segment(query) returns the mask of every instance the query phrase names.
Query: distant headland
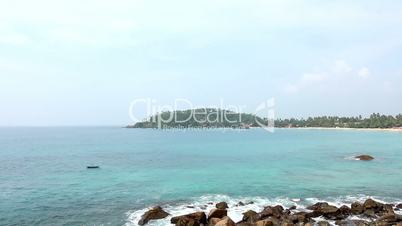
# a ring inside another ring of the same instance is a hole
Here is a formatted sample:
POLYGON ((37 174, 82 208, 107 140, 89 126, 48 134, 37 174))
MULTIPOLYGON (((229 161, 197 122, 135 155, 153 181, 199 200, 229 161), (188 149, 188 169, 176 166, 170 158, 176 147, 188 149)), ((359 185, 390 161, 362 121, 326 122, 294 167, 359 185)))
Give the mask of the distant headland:
POLYGON ((307 128, 350 129, 379 129, 402 130, 402 113, 395 116, 389 115, 382 115, 378 113, 374 113, 367 117, 358 116, 354 117, 325 116, 302 118, 278 119, 272 120, 249 113, 239 113, 223 109, 209 108, 200 108, 198 109, 192 109, 176 111, 168 111, 157 114, 135 124, 126 126, 126 128, 160 128, 164 129, 173 128, 235 128, 246 129, 254 127, 261 127, 270 125, 271 120, 276 128, 307 128))

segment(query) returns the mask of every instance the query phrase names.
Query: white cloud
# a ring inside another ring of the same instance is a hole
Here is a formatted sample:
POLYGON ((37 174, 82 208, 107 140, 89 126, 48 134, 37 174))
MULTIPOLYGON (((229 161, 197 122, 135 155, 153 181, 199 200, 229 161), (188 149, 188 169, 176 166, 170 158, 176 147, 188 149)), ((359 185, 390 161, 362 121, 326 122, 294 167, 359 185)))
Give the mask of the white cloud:
MULTIPOLYGON (((290 84, 286 84, 284 88, 285 92, 290 94, 297 93, 303 90, 305 90, 314 85, 319 84, 325 84, 329 81, 334 82, 339 82, 348 79, 350 80, 351 76, 356 76, 351 72, 355 72, 352 66, 343 60, 336 60, 333 64, 328 66, 326 69, 316 72, 303 73, 300 77, 296 82, 290 84)), ((366 67, 362 67, 357 73, 358 77, 363 78, 367 78, 370 74, 370 70, 366 67)))
POLYGON ((370 76, 370 74, 371 74, 369 69, 366 67, 362 67, 358 72, 358 76, 362 78, 366 78, 370 76))
POLYGON ((326 73, 316 72, 314 73, 305 73, 300 77, 299 81, 293 84, 287 84, 284 89, 286 93, 291 93, 289 94, 297 93, 306 88, 312 85, 323 82, 324 81, 328 78, 328 75, 326 73))
POLYGON ((299 90, 300 90, 298 86, 293 84, 287 84, 285 87, 285 92, 288 93, 292 94, 295 93, 299 92, 299 90))
POLYGON ((302 75, 301 81, 304 82, 308 83, 315 82, 319 82, 325 80, 326 76, 326 74, 324 73, 306 73, 302 75))
POLYGON ((33 41, 29 37, 23 34, 15 33, 11 32, 13 33, 10 33, 0 34, 0 44, 12 45, 16 46, 20 46, 29 44, 33 41))
POLYGON ((336 61, 335 62, 335 63, 333 67, 333 72, 337 74, 343 74, 350 73, 353 69, 348 63, 343 60, 338 60, 336 61))

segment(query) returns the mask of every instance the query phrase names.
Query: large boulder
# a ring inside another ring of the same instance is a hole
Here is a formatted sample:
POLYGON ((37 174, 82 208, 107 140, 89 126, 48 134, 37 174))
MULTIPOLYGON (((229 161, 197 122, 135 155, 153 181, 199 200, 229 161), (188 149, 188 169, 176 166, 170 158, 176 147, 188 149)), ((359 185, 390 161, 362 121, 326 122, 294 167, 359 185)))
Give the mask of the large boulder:
POLYGON ((176 225, 177 226, 196 226, 205 225, 207 224, 207 220, 206 216, 204 212, 197 212, 193 213, 185 215, 173 217, 171 219, 171 223, 176 225))
POLYGON ((274 226, 273 222, 270 220, 259 220, 261 221, 257 221, 255 224, 255 226, 274 226))
POLYGON ((374 201, 375 200, 368 198, 370 199, 368 199, 364 202, 363 206, 365 210, 370 209, 377 209, 382 205, 378 202, 374 201))
POLYGON ((326 202, 318 202, 313 205, 307 207, 307 209, 315 211, 316 210, 318 210, 324 207, 326 207, 330 205, 326 202))
POLYGON ((220 221, 222 220, 219 218, 212 218, 208 220, 208 225, 209 225, 213 226, 220 221))
POLYGON ((143 225, 147 224, 150 220, 153 220, 162 219, 168 216, 170 214, 166 212, 159 206, 158 206, 151 208, 151 209, 144 213, 138 223, 138 225, 143 225))
POLYGON ((229 208, 227 203, 225 202, 220 202, 216 204, 216 208, 219 209, 225 209, 229 208))
POLYGON ((208 219, 215 218, 222 218, 226 216, 227 216, 227 210, 225 209, 213 209, 209 212, 208 217, 208 219))
POLYGON ((334 219, 338 219, 339 211, 339 209, 335 206, 329 205, 328 203, 324 202, 319 202, 315 204, 311 206, 310 206, 306 208, 314 211, 308 216, 313 217, 323 216, 326 218, 336 220, 334 219))
POLYGON ((279 219, 280 218, 282 217, 284 209, 282 206, 278 205, 276 206, 268 206, 263 209, 264 210, 259 213, 259 218, 262 219, 264 219, 271 216, 279 219))
POLYGON ((226 216, 224 217, 219 221, 214 225, 216 226, 235 226, 235 223, 228 217, 226 216))
POLYGON ((370 161, 374 159, 375 158, 369 155, 357 155, 359 156, 355 156, 355 159, 363 161, 370 161))
POLYGON ((278 219, 270 217, 269 218, 262 220, 257 221, 253 226, 272 226, 281 225, 281 223, 278 219))
POLYGON ((312 220, 310 215, 308 214, 310 213, 302 212, 298 212, 291 215, 283 215, 282 220, 282 221, 294 224, 302 225, 307 223, 311 221, 312 220))
POLYGON ((255 226, 255 223, 240 222, 236 223, 236 226, 255 226))
POLYGON ((335 220, 341 220, 347 218, 350 214, 351 216, 352 210, 348 206, 344 205, 340 207, 332 218, 335 220))
POLYGON ((387 214, 377 219, 375 222, 376 225, 396 225, 398 223, 402 222, 402 216, 394 213, 389 213, 391 214, 387 214))
POLYGON ((376 201, 372 199, 368 199, 363 203, 364 213, 365 215, 371 217, 382 216, 392 214, 394 214, 394 212, 393 208, 391 204, 384 204, 376 201))
POLYGON ((317 226, 330 226, 329 222, 325 221, 319 221, 318 223, 317 221, 317 226))
POLYGON ((259 220, 259 216, 256 212, 252 210, 249 210, 243 213, 243 217, 241 222, 255 223, 255 222, 259 220))
POLYGON ((351 213, 356 215, 361 214, 363 213, 364 209, 363 204, 362 204, 359 202, 355 202, 351 204, 351 213))

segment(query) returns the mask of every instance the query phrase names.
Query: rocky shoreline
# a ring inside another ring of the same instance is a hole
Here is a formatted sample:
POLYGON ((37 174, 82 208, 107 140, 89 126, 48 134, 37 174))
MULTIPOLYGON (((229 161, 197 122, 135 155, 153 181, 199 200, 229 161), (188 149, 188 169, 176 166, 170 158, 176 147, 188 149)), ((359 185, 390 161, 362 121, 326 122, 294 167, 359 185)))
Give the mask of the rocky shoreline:
MULTIPOLYGON (((275 226, 279 225, 288 226, 298 225, 303 226, 314 226, 312 225, 324 226, 331 225, 350 226, 354 225, 359 226, 389 226, 393 225, 402 226, 402 215, 395 212, 402 210, 402 203, 398 204, 382 203, 369 198, 362 202, 354 202, 349 206, 343 205, 339 207, 330 204, 326 202, 318 202, 301 210, 294 206, 285 209, 282 205, 267 206, 261 211, 257 212, 251 209, 243 213, 243 218, 238 222, 234 222, 228 215, 230 208, 226 202, 222 202, 216 203, 214 208, 207 213, 200 211, 193 212, 185 215, 176 216, 172 216, 161 207, 157 206, 150 209, 144 213, 138 223, 138 225, 146 225, 151 221, 155 221, 170 217, 170 223, 177 226, 275 226)), ((240 202, 235 206, 245 206, 247 203, 240 202)))

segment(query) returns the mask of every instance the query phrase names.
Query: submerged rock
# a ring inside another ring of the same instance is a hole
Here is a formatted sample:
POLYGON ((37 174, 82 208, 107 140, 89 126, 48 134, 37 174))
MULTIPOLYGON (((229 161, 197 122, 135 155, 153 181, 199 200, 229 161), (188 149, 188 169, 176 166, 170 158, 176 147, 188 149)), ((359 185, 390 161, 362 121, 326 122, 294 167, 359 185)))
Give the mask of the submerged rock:
POLYGON ((166 212, 159 206, 158 206, 151 208, 151 209, 144 213, 138 223, 139 225, 143 225, 147 223, 151 220, 163 219, 169 215, 170 214, 166 212))
POLYGON ((357 156, 354 158, 362 161, 369 161, 374 159, 375 158, 369 155, 358 155, 360 156, 357 156))
POLYGON ((241 201, 240 201, 235 205, 238 206, 245 206, 245 204, 241 201))

